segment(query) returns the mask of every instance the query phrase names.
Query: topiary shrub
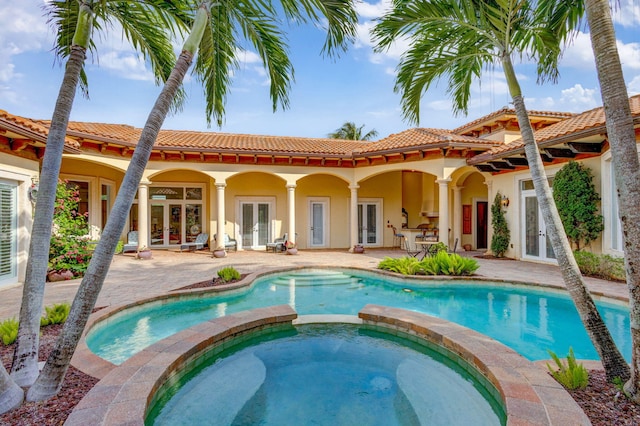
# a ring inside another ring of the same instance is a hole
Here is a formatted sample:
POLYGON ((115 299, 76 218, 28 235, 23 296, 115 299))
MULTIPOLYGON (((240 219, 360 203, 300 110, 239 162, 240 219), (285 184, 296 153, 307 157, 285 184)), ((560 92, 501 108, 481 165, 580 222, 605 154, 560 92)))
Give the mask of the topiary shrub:
POLYGON ((503 257, 505 252, 508 250, 510 242, 510 233, 504 212, 502 208, 502 194, 498 191, 491 207, 492 219, 493 234, 491 242, 491 250, 496 257, 503 257))
POLYGON ((241 275, 235 268, 231 267, 227 267, 220 269, 217 273, 218 277, 224 281, 225 282, 230 282, 235 280, 239 280, 241 277, 241 275))
POLYGON ((553 197, 566 233, 571 244, 578 250, 598 238, 604 228, 602 215, 598 214, 598 205, 600 198, 593 183, 593 177, 589 168, 575 161, 570 161, 559 170, 553 181, 553 197))

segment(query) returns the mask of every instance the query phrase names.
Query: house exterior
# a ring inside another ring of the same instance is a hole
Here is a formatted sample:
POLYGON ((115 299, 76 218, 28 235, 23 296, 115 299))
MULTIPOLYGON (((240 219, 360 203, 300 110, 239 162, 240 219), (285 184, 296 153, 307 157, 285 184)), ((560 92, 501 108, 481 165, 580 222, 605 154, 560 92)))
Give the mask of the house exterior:
MULTIPOLYGON (((491 241, 490 206, 498 190, 503 196, 512 242, 506 255, 518 259, 547 262, 554 261, 538 211, 514 110, 504 108, 453 130, 415 128, 391 135, 376 142, 162 130, 156 142, 123 233, 138 230, 139 245, 160 249, 174 248, 194 240, 201 231, 210 234, 210 247, 215 247, 214 235, 227 234, 238 241, 238 250, 264 250, 266 244, 286 233, 303 249, 352 249, 356 244, 368 247, 390 247, 395 244, 394 227, 411 239, 425 230, 450 246, 470 245, 475 250, 488 250, 491 241)), ((20 283, 24 277, 40 165, 45 148, 49 121, 24 118, 0 110, 0 286, 20 283)), ((529 111, 548 175, 552 177, 570 158, 582 162, 591 169, 602 197, 601 208, 606 227, 601 239, 592 244, 593 251, 622 255, 622 246, 612 174, 603 110, 599 108, 579 114, 529 111)), ((87 213, 90 226, 103 229, 142 129, 117 124, 70 122, 68 130, 60 177, 78 185, 81 197, 80 212, 87 213)), ((630 98, 636 129, 640 128, 640 95, 630 98)))

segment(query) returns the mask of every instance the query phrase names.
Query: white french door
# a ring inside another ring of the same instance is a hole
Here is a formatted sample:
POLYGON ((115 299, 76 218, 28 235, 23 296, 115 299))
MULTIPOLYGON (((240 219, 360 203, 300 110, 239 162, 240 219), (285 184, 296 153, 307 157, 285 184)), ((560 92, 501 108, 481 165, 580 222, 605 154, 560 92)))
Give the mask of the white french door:
POLYGON ((310 247, 314 247, 319 248, 328 246, 327 237, 329 235, 328 228, 328 222, 327 218, 329 210, 329 198, 323 198, 321 199, 309 199, 309 235, 308 239, 310 247))
POLYGON ((535 260, 551 262, 557 260, 550 241, 539 205, 538 201, 533 190, 526 191, 522 191, 521 200, 522 211, 524 212, 522 232, 523 232, 522 247, 523 258, 535 260))
POLYGON ((243 249, 265 249, 267 243, 272 240, 271 229, 273 207, 275 202, 272 198, 266 199, 251 199, 239 200, 239 206, 238 206, 240 222, 240 233, 241 239, 240 244, 243 249))
POLYGON ((381 201, 376 200, 366 201, 363 200, 358 202, 358 208, 357 212, 358 220, 358 244, 366 246, 377 246, 381 245, 381 232, 382 226, 381 217, 381 201))
POLYGON ((151 246, 157 246, 176 245, 182 243, 182 220, 183 216, 182 205, 164 201, 153 201, 150 207, 150 231, 151 235, 150 242, 151 246))

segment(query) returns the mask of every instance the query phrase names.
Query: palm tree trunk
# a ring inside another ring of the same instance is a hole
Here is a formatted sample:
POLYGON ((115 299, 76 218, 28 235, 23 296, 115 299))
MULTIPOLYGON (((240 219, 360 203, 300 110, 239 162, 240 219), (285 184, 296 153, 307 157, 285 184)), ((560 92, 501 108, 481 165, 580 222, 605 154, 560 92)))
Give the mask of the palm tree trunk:
POLYGON ((631 378, 625 385, 624 389, 636 402, 640 403, 640 323, 640 267, 636 264, 640 258, 640 211, 637 207, 640 203, 640 163, 638 155, 633 123, 628 96, 616 43, 616 39, 608 2, 601 0, 586 0, 585 5, 605 114, 607 131, 618 192, 619 214, 623 229, 625 266, 627 284, 629 291, 629 298, 632 347, 631 378))
POLYGON ((616 377, 626 380, 630 374, 628 366, 615 344, 598 311, 584 281, 572 251, 558 212, 551 192, 535 138, 518 82, 509 56, 505 53, 502 58, 502 63, 525 146, 525 151, 537 198, 541 208, 548 235, 551 241, 565 284, 588 334, 600 357, 609 381, 616 377))
POLYGON ((34 383, 38 374, 38 358, 40 319, 42 312, 51 234, 51 224, 54 211, 55 198, 67 127, 90 35, 93 18, 93 12, 89 5, 82 3, 80 9, 74 41, 66 67, 50 126, 40 176, 38 196, 35 208, 29 251, 29 261, 27 265, 19 321, 19 333, 13 359, 11 375, 18 385, 25 387, 34 383))
POLYGON ((185 43, 184 48, 151 111, 146 122, 108 219, 101 239, 97 246, 71 307, 70 313, 57 340, 55 349, 51 352, 42 372, 34 384, 27 392, 27 401, 39 401, 55 395, 60 389, 72 357, 90 314, 93 309, 105 279, 132 203, 155 142, 172 103, 190 66, 205 29, 209 9, 200 7, 191 34, 185 43))
POLYGON ((0 415, 21 405, 24 398, 24 392, 12 379, 1 362, 0 365, 0 415))

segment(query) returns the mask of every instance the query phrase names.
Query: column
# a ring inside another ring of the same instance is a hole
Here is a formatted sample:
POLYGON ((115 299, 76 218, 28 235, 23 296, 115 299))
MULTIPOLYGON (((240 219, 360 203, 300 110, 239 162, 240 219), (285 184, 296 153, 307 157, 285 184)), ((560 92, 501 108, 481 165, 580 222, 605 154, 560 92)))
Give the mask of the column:
POLYGON ((358 244, 358 218, 357 214, 358 202, 358 191, 359 185, 355 184, 351 184, 348 188, 351 190, 350 207, 350 245, 349 252, 353 252, 354 246, 358 244))
POLYGON ((454 193, 453 208, 453 240, 452 244, 456 245, 455 244, 456 239, 458 240, 458 249, 462 242, 462 203, 461 192, 464 187, 457 186, 453 188, 454 193))
POLYGON ((295 204, 295 192, 296 184, 288 184, 286 185, 288 197, 288 240, 296 243, 296 230, 295 217, 296 213, 295 204))
POLYGON ((152 183, 148 181, 141 181, 139 185, 138 192, 138 247, 145 247, 150 248, 149 236, 150 232, 149 225, 149 185, 152 183))
POLYGON ((451 179, 439 179, 435 181, 439 184, 439 224, 438 241, 449 245, 449 228, 450 224, 449 217, 449 190, 448 185, 451 179))
POLYGON ((216 234, 217 238, 215 241, 216 248, 215 246, 214 249, 219 250, 224 250, 225 246, 224 242, 225 228, 225 224, 226 220, 225 215, 225 192, 226 182, 222 181, 222 182, 215 182, 216 190, 217 212, 217 219, 216 234))
POLYGON ((493 204, 494 199, 494 195, 492 187, 492 182, 493 181, 489 180, 484 182, 486 183, 488 193, 487 194, 488 205, 487 212, 487 251, 484 253, 487 255, 492 255, 491 244, 492 239, 493 235, 492 218, 491 208, 493 204))

